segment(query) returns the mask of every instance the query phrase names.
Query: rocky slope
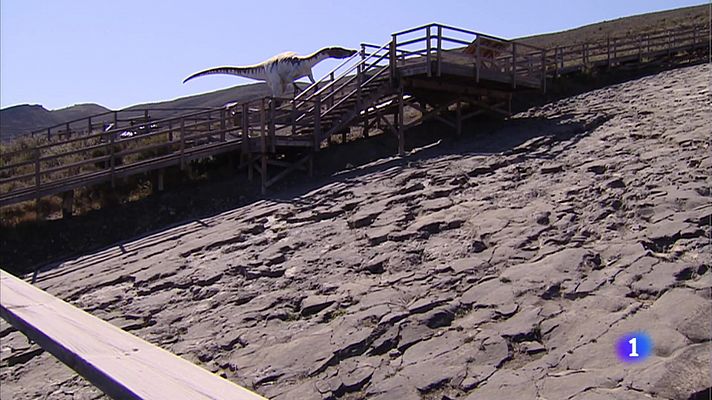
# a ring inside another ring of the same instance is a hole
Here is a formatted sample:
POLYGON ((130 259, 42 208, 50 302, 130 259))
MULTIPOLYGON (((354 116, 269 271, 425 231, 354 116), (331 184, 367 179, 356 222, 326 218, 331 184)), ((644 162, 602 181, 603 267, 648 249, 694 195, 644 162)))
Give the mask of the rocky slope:
MULTIPOLYGON (((405 159, 384 160, 340 174, 334 182, 289 201, 266 200, 73 260, 41 275, 37 285, 129 331, 273 399, 365 398, 372 399, 688 399, 712 386, 709 360, 712 355, 711 187, 712 181, 710 64, 666 72, 573 97, 516 115, 513 119, 473 138, 416 152, 405 159), (640 364, 624 364, 616 359, 614 344, 624 333, 645 330, 654 340, 653 356, 640 364)), ((101 393, 3 323, 0 398, 99 398, 101 393)))

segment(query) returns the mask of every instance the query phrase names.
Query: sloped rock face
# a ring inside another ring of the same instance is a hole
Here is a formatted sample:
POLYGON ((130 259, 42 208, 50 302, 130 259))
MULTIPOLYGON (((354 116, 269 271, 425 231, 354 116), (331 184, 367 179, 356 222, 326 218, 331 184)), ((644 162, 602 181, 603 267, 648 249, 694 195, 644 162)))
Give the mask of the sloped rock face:
MULTIPOLYGON (((712 385, 709 361, 712 354, 710 302, 712 287, 710 230, 712 151, 709 146, 712 115, 709 86, 709 64, 667 72, 574 97, 520 114, 486 139, 503 141, 525 132, 528 139, 498 153, 437 154, 405 162, 385 160, 287 203, 264 201, 68 262, 40 276, 39 286, 174 353, 273 399, 367 398, 372 399, 687 399, 712 385), (616 359, 614 344, 622 334, 644 329, 654 341, 653 355, 645 362, 627 366, 616 359)), ((102 394, 2 323, 1 398, 98 398, 102 394)))

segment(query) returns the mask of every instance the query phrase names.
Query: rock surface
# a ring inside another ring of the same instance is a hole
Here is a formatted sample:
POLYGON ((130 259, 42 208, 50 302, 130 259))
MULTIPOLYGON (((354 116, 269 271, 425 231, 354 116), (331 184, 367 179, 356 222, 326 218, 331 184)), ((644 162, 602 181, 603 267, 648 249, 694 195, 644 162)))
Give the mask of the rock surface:
MULTIPOLYGON (((712 121, 709 64, 670 71, 569 98, 521 113, 470 145, 459 142, 460 150, 377 162, 289 202, 263 201, 67 262, 39 275, 38 286, 155 344, 273 399, 374 399, 686 399, 710 387, 712 259, 710 216, 712 212, 710 128, 712 121), (651 359, 629 366, 618 361, 613 348, 620 335, 637 330, 648 331, 655 344, 651 359), (481 153, 494 138, 501 138, 503 150, 481 153), (510 146, 507 141, 514 137, 525 138, 510 146)), ((94 399, 104 395, 3 322, 0 326, 0 398, 94 399)))

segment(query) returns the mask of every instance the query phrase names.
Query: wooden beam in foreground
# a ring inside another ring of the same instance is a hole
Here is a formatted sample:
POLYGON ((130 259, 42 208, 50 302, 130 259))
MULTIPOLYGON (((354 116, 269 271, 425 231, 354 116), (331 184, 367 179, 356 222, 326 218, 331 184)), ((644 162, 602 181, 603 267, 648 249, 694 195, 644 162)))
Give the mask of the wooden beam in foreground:
POLYGON ((167 399, 202 400, 213 399, 250 400, 267 400, 262 397, 229 381, 211 373, 196 365, 118 328, 75 307, 0 269, 0 316, 111 397, 117 399, 167 399))

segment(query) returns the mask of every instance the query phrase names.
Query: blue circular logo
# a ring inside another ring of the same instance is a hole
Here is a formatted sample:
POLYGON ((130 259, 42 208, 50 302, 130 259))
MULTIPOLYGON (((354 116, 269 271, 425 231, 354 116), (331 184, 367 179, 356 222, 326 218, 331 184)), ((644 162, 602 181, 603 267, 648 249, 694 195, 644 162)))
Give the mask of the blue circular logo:
POLYGON ((641 362, 648 358, 652 353, 653 347, 653 342, 649 335, 641 331, 624 334, 616 343, 616 350, 618 358, 623 362, 630 363, 634 363, 641 362))

